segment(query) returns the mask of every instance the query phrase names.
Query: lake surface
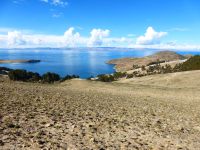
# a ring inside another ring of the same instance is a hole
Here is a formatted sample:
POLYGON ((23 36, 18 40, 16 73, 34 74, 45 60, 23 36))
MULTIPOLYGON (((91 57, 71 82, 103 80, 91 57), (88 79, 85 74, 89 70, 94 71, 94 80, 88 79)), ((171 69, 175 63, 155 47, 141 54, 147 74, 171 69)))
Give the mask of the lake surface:
MULTIPOLYGON (((38 63, 24 63, 4 64, 0 64, 2 66, 14 69, 25 69, 29 71, 37 72, 41 74, 48 72, 53 72, 57 73, 62 76, 69 74, 71 75, 74 74, 78 75, 82 78, 86 78, 91 76, 95 76, 99 74, 103 74, 112 73, 115 71, 113 68, 115 66, 106 64, 106 62, 112 59, 118 58, 129 57, 140 57, 149 55, 154 53, 157 51, 148 49, 144 50, 129 49, 115 48, 79 48, 57 49, 46 49, 48 48, 43 49, 37 48, 39 49, 0 49, 0 59, 36 59, 42 61, 38 63)), ((178 53, 183 54, 200 54, 200 52, 184 52, 178 51, 178 53)))

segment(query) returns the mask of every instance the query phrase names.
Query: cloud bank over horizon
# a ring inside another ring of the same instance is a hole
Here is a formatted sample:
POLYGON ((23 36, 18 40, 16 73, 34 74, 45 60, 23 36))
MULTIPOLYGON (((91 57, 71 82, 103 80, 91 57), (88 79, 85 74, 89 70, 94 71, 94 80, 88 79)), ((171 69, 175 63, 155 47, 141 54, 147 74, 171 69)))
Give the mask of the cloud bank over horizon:
POLYGON ((156 31, 153 27, 149 26, 144 34, 140 36, 136 37, 127 36, 123 37, 111 37, 111 31, 108 29, 97 29, 95 28, 90 31, 90 35, 87 37, 83 36, 78 32, 76 32, 74 27, 69 28, 61 35, 53 35, 37 34, 26 32, 29 30, 17 30, 6 28, 0 28, 0 42, 0 48, 28 48, 49 47, 53 48, 74 47, 113 47, 136 48, 145 48, 162 49, 166 49, 189 50, 200 50, 200 45, 183 44, 178 44, 174 42, 170 42, 166 43, 162 42, 162 38, 168 35, 168 32, 156 31))
POLYGON ((137 39, 136 44, 141 45, 151 45, 158 44, 160 43, 160 39, 168 34, 166 33, 168 32, 157 32, 152 28, 154 27, 148 27, 144 36, 139 36, 137 39))

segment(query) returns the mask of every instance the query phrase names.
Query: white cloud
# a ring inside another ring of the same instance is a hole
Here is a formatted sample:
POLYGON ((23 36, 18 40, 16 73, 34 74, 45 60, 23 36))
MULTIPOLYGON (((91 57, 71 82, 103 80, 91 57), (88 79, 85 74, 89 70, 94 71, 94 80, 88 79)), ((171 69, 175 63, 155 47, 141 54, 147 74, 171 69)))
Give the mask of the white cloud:
POLYGON ((23 2, 25 0, 13 0, 12 2, 15 4, 19 4, 23 2))
POLYGON ((12 31, 14 32, 8 32, 7 40, 8 46, 12 46, 15 45, 13 46, 21 45, 25 45, 26 42, 25 41, 21 32, 17 31, 12 31))
POLYGON ((55 6, 59 6, 64 7, 68 5, 68 2, 65 0, 39 0, 42 2, 48 3, 54 5, 55 6))
POLYGON ((110 30, 105 29, 107 30, 97 29, 93 29, 90 33, 91 35, 88 42, 88 46, 99 46, 103 45, 104 41, 104 38, 109 36, 110 32, 110 30))
POLYGON ((56 6, 62 6, 63 7, 68 5, 68 2, 64 0, 52 0, 52 4, 56 6))
POLYGON ((123 43, 129 42, 129 44, 134 41, 127 38, 108 38, 109 34, 110 34, 110 30, 96 29, 91 30, 90 34, 92 34, 88 37, 85 37, 81 36, 79 32, 75 32, 75 28, 71 27, 65 31, 63 35, 58 36, 54 35, 45 35, 29 33, 24 33, 22 29, 22 31, 8 31, 7 35, 3 34, 1 35, 0 33, 0 43, 1 43, 0 47, 18 48, 22 47, 26 48, 27 47, 82 47, 91 46, 89 47, 96 46, 113 46, 113 45, 117 46, 117 44, 122 44, 123 46, 123 43))
POLYGON ((66 31, 64 34, 65 47, 66 46, 74 47, 85 43, 85 39, 82 37, 81 37, 79 33, 74 31, 75 30, 74 27, 71 27, 67 30, 66 31))
MULTIPOLYGON (((131 38, 127 37, 109 37, 110 33, 110 30, 99 29, 95 29, 91 30, 90 35, 91 36, 87 37, 81 36, 79 32, 76 32, 74 27, 71 27, 64 32, 63 35, 52 35, 36 34, 33 32, 26 32, 26 30, 17 30, 6 28, 2 28, 2 32, 8 31, 7 34, 3 33, 0 33, 0 48, 25 48, 46 47, 58 48, 67 47, 87 47, 85 46, 94 47, 122 47, 137 48, 141 48, 146 49, 144 48, 159 49, 165 49, 172 50, 170 49, 183 50, 187 50, 185 51, 192 50, 200 50, 200 45, 194 45, 183 43, 179 44, 175 41, 162 43, 153 44, 149 45, 139 44, 133 44, 137 41, 132 37, 131 38)), ((163 37, 160 34, 159 37, 163 37)))
POLYGON ((50 4, 51 6, 55 6, 54 7, 50 9, 51 14, 52 12, 52 17, 54 18, 58 18, 62 16, 63 14, 62 9, 60 9, 62 6, 63 10, 68 4, 69 3, 65 0, 41 0, 39 1, 43 2, 47 4, 50 4), (59 5, 59 9, 58 7, 59 5))
POLYGON ((152 28, 154 27, 148 27, 144 36, 141 36, 137 38, 136 44, 139 45, 152 45, 160 43, 160 39, 168 34, 166 33, 168 32, 157 32, 152 28))
POLYGON ((40 1, 48 3, 50 1, 46 0, 40 0, 40 1))
POLYGON ((71 47, 86 46, 88 41, 88 38, 83 37, 82 38, 78 32, 75 32, 73 27, 72 27, 65 31, 63 35, 50 35, 32 34, 23 34, 22 32, 18 31, 9 31, 7 35, 3 34, 2 36, 0 33, 0 47, 3 48, 24 48, 43 47, 71 47))

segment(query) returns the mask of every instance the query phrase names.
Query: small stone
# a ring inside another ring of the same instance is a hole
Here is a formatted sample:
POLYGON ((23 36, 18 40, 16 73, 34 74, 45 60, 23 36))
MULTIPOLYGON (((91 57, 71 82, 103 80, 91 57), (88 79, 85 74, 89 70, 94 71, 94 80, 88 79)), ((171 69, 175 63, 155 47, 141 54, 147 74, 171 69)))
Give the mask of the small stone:
POLYGON ((65 143, 61 143, 60 146, 61 147, 65 149, 67 149, 68 145, 65 143))
POLYGON ((1 138, 4 140, 8 139, 10 137, 7 135, 5 135, 1 138))
POLYGON ((53 125, 49 123, 45 125, 45 127, 49 127, 53 125))
POLYGON ((15 128, 15 125, 11 123, 7 125, 9 128, 15 128))
POLYGON ((0 146, 4 146, 4 143, 1 139, 0 142, 0 146))
POLYGON ((38 144, 42 145, 45 144, 45 141, 40 140, 39 139, 38 144))

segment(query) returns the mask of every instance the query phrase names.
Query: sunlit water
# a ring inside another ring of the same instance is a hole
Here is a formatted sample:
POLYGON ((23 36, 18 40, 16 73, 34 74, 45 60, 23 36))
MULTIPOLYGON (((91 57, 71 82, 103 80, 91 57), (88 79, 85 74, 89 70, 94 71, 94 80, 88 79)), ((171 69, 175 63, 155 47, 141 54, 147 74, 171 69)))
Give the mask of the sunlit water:
MULTIPOLYGON (((53 72, 57 73, 62 76, 69 74, 71 75, 74 74, 78 75, 82 78, 86 78, 91 76, 95 76, 99 74, 105 74, 114 72, 114 66, 106 64, 106 62, 112 59, 118 58, 129 57, 140 57, 149 55, 154 53, 156 50, 148 50, 150 49, 142 50, 129 49, 109 48, 75 48, 71 49, 8 49, 10 50, 2 49, 0 51, 0 59, 36 59, 42 61, 38 63, 24 63, 4 64, 0 64, 2 66, 8 67, 14 69, 25 69, 29 71, 37 72, 41 74, 48 72, 53 72)), ((178 53, 183 54, 200 54, 200 52, 183 52, 179 51, 178 53)))

